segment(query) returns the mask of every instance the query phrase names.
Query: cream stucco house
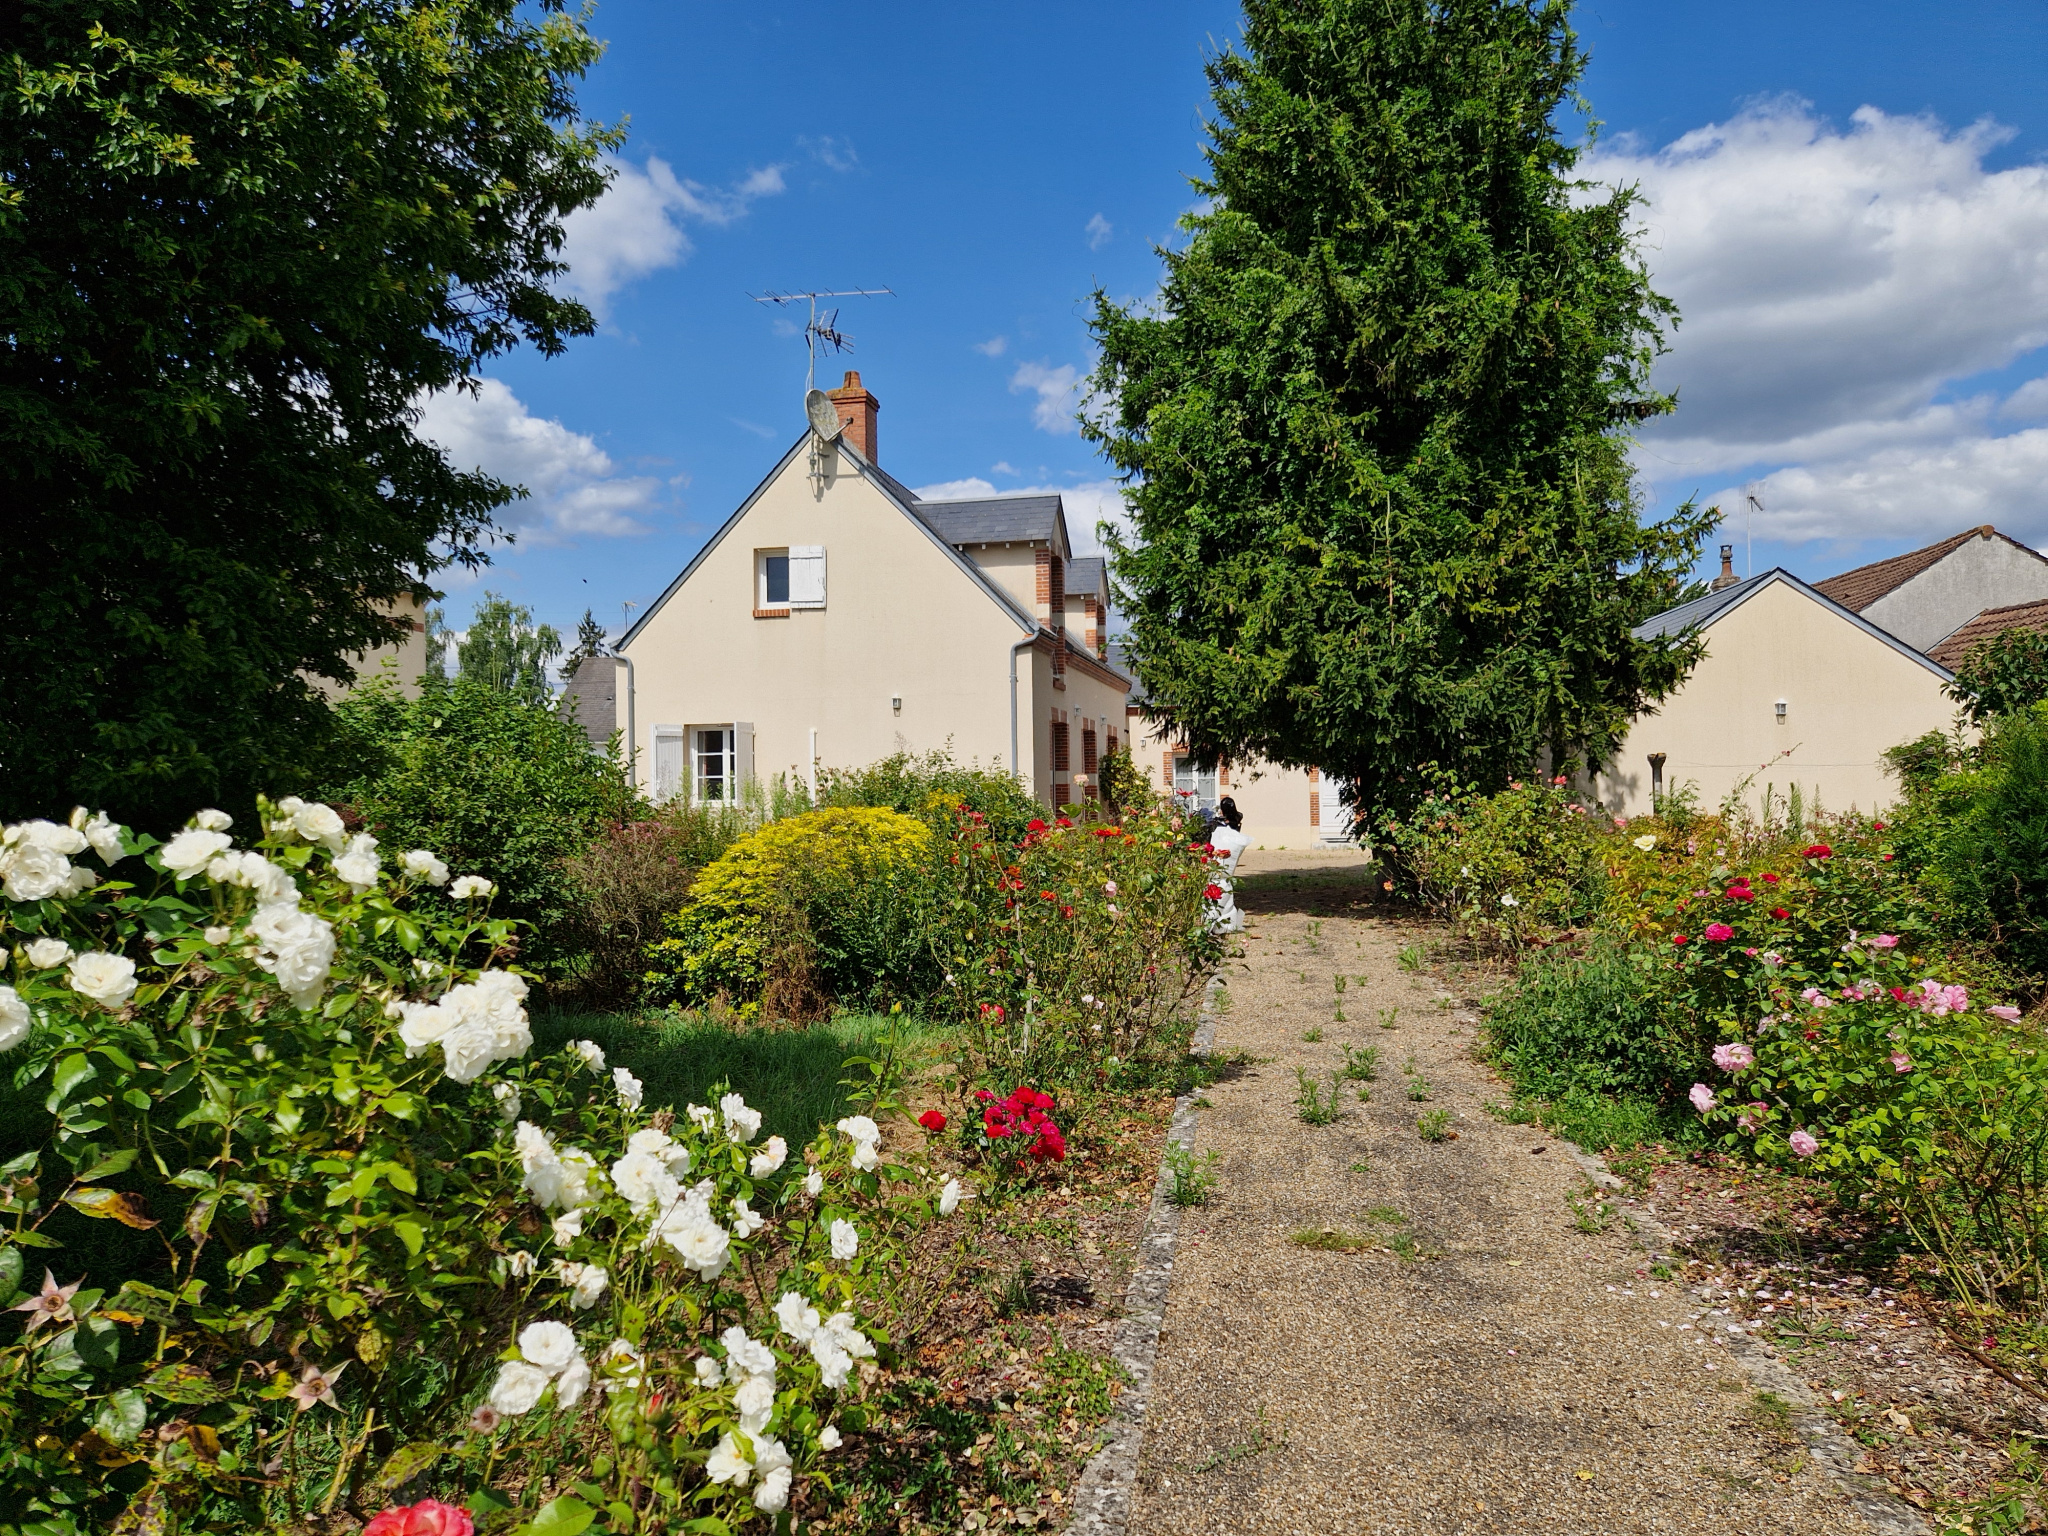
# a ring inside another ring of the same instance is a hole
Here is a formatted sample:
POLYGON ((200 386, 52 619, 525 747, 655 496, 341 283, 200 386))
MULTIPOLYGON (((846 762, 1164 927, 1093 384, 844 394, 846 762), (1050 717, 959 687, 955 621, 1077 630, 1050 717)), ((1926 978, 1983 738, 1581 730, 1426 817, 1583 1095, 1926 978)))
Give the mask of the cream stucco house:
POLYGON ((814 789, 820 767, 859 767, 899 750, 949 749, 957 759, 1011 769, 1049 807, 1094 796, 1101 754, 1119 742, 1131 681, 1101 658, 1108 593, 1100 561, 1076 560, 1058 495, 925 501, 877 466, 877 401, 853 371, 830 396, 843 427, 833 442, 807 430, 618 643, 618 657, 583 667, 573 685, 579 719, 597 742, 625 731, 640 781, 659 799, 687 789, 698 801, 734 798, 744 782, 780 773, 814 789))

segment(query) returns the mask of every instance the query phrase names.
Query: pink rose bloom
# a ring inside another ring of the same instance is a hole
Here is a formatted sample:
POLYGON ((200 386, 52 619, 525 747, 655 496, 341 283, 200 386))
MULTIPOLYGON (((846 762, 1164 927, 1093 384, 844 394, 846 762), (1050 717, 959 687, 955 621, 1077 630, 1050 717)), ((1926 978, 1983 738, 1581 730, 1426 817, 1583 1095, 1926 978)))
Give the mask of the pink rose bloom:
POLYGON ((1702 1083, 1694 1083, 1688 1096, 1695 1109, 1703 1115, 1713 1110, 1716 1104, 1716 1098, 1712 1090, 1702 1083))
POLYGON ((1730 1042, 1717 1045, 1712 1052, 1712 1058, 1715 1066, 1726 1072, 1736 1072, 1746 1069, 1754 1064, 1755 1058, 1753 1050, 1746 1043, 1730 1042))
POLYGON ((429 1498, 412 1506, 389 1509, 374 1517, 364 1529, 363 1536, 472 1536, 474 1526, 467 1510, 429 1498))
POLYGON ((1788 1138, 1792 1151, 1801 1158, 1811 1157, 1819 1150, 1819 1142, 1805 1130, 1794 1130, 1788 1138))
POLYGON ((1744 954, 1749 957, 1753 958, 1758 955, 1758 950, 1752 946, 1744 949, 1744 954))
POLYGON ((1911 1071, 1913 1064, 1909 1056, 1902 1050, 1896 1050, 1890 1055, 1889 1059, 1894 1068, 1895 1072, 1902 1074, 1911 1071))
POLYGON ((1986 1010, 1993 1015, 2008 1021, 2018 1021, 2022 1016, 2021 1010, 2015 1007, 2004 1005, 1995 1005, 1986 1010))
POLYGON ((1733 938, 1734 934, 1732 927, 1722 923, 1714 922, 1707 925, 1704 931, 1704 937, 1710 942, 1724 942, 1733 938))
POLYGON ((1756 1125, 1750 1115, 1744 1114, 1737 1117, 1737 1128, 1743 1135, 1754 1134, 1756 1125))
POLYGON ((1874 948, 1887 949, 1896 947, 1899 941, 1897 935, 1885 934, 1878 934, 1868 941, 1874 948))
POLYGON ((1801 992, 1801 998, 1816 1009, 1823 1009, 1832 1006, 1830 1000, 1816 987, 1810 987, 1801 992))

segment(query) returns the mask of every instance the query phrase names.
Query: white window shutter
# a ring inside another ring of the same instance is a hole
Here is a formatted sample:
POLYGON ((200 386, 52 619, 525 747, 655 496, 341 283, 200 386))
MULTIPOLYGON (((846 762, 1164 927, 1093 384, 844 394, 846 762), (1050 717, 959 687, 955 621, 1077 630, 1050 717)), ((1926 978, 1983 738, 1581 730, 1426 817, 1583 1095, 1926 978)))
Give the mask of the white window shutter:
POLYGON ((736 783, 743 786, 753 778, 755 772, 754 757, 754 724, 747 722, 736 722, 733 727, 733 771, 736 783))
POLYGON ((824 546, 791 546, 789 552, 790 607, 795 608, 822 608, 826 606, 826 552, 824 546))
POLYGON ((675 796, 680 786, 683 772, 684 750, 683 732, 680 727, 657 727, 654 733, 654 799, 659 803, 675 796))

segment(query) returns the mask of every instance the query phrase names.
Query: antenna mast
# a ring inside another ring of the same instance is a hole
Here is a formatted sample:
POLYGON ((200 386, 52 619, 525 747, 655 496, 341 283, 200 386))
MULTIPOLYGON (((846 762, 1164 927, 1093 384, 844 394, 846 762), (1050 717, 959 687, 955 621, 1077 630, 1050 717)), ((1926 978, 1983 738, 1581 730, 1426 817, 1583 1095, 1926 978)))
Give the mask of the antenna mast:
POLYGON ((821 320, 817 304, 820 299, 861 296, 894 296, 893 289, 885 288, 877 290, 812 290, 788 292, 771 290, 759 295, 749 295, 756 302, 780 306, 802 301, 808 303, 808 319, 803 331, 808 353, 807 392, 815 388, 815 362, 817 350, 821 344, 836 352, 852 350, 851 338, 837 329, 837 308, 827 311, 821 320))
POLYGON ((1764 510, 1763 504, 1758 496, 1749 492, 1746 496, 1745 525, 1746 563, 1748 568, 1746 574, 1753 576, 1753 513, 1764 510))

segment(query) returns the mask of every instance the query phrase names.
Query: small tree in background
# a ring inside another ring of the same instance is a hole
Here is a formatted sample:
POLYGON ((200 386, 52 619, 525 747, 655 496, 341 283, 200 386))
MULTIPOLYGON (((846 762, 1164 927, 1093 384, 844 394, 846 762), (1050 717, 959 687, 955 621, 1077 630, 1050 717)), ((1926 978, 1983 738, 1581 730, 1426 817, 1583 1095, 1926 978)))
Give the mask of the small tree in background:
POLYGON ((1995 717, 2025 712, 2048 698, 2048 635, 2028 630, 2008 630, 1971 648, 1943 691, 1962 706, 1972 722, 1981 724, 1995 717))
POLYGON ((603 627, 594 620, 593 611, 587 608, 578 626, 575 646, 566 657, 563 665, 565 673, 572 674, 582 661, 608 654, 607 634, 603 627))
POLYGON ((1673 407, 1647 380, 1673 306, 1651 290, 1628 229, 1632 189, 1589 190, 1570 175, 1578 153, 1561 134, 1583 65, 1562 0, 1247 0, 1244 43, 1209 66, 1215 108, 1204 210, 1187 218, 1157 302, 1123 308, 1098 291, 1093 326, 1102 354, 1083 428, 1130 479, 1135 535, 1111 541, 1132 656, 1156 708, 1202 761, 1256 756, 1331 773, 1364 812, 1398 811, 1419 796, 1425 762, 1493 790, 1549 749, 1556 763, 1602 761, 1636 713, 1680 682, 1697 650, 1693 641, 1636 641, 1630 629, 1676 599, 1715 517, 1691 507, 1643 526, 1626 454, 1629 426, 1673 407))
POLYGON ((512 603, 499 594, 486 592, 459 644, 459 678, 509 695, 528 705, 539 706, 552 701, 553 693, 548 673, 549 664, 562 654, 562 638, 551 625, 536 625, 530 608, 512 603))

